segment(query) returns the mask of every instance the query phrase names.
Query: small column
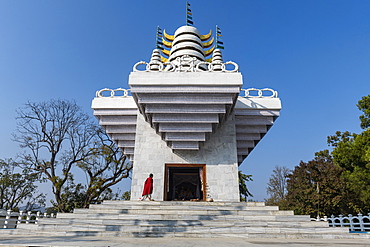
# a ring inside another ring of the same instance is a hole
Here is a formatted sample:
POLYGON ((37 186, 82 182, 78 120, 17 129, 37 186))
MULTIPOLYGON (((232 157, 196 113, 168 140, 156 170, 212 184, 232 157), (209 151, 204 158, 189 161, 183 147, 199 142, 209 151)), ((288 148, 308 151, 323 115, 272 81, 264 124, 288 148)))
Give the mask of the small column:
POLYGON ((160 54, 160 50, 158 49, 154 49, 152 53, 150 61, 148 65, 149 67, 148 69, 151 71, 160 71, 163 67, 161 60, 160 54))
POLYGON ((219 49, 215 49, 212 55, 212 64, 211 62, 213 69, 211 70, 216 71, 222 71, 222 66, 223 62, 221 50, 219 49))

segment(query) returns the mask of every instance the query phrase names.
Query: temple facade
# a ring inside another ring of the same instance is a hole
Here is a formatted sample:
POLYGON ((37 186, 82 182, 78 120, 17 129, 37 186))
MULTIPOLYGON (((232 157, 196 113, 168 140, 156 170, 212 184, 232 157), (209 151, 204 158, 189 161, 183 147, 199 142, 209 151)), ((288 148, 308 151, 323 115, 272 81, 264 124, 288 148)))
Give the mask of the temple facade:
POLYGON ((148 62, 137 62, 129 76, 129 89, 103 89, 98 91, 92 103, 94 114, 98 119, 100 124, 134 164, 133 169, 131 191, 131 200, 138 200, 141 196, 144 181, 151 172, 154 176, 154 189, 152 198, 159 201, 185 200, 202 201, 218 201, 235 202, 239 201, 238 167, 268 131, 278 116, 281 109, 281 103, 276 91, 269 89, 243 89, 243 79, 236 62, 224 62, 220 47, 217 42, 218 28, 216 30, 216 42, 211 31, 203 36, 194 26, 181 26, 172 36, 161 30, 157 34, 161 39, 148 62))

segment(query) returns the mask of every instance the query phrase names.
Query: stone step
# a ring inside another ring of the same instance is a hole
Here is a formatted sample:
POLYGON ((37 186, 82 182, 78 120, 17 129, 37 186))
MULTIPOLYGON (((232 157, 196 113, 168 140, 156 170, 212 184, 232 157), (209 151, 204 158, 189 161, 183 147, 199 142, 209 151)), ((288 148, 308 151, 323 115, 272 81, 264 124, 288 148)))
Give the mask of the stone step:
POLYGON ((116 219, 123 220, 121 219, 146 220, 219 220, 232 221, 237 220, 260 221, 309 221, 311 216, 305 215, 187 215, 180 212, 177 214, 157 214, 153 215, 143 214, 113 214, 91 213, 84 213, 62 214, 58 214, 57 217, 59 219, 116 219))
MULTIPOLYGON (((33 231, 31 230, 35 230, 39 227, 38 226, 37 224, 32 224, 20 223, 22 224, 18 224, 16 229, 28 230, 33 231)), ((49 219, 54 219, 55 221, 55 218, 46 218, 49 219)))
POLYGON ((45 234, 53 236, 98 236, 107 237, 111 236, 128 237, 192 237, 196 238, 213 237, 277 238, 349 238, 355 235, 350 235, 347 228, 328 228, 328 222, 310 221, 310 215, 293 215, 293 211, 281 211, 276 207, 266 206, 262 203, 234 203, 202 202, 166 202, 105 201, 101 205, 91 205, 89 209, 76 209, 74 213, 59 213, 56 218, 46 218, 40 219, 37 225, 25 224, 20 224, 17 229, 0 229, 0 235, 37 235, 44 236, 45 234))
POLYGON ((198 227, 192 226, 99 226, 75 225, 63 226, 57 225, 54 227, 48 227, 42 226, 33 231, 18 231, 24 234, 34 232, 53 233, 56 235, 65 235, 63 234, 77 235, 86 234, 86 236, 90 235, 109 236, 117 236, 142 235, 154 237, 160 235, 165 235, 181 233, 188 234, 198 234, 198 237, 205 236, 208 234, 240 234, 244 235, 253 234, 258 234, 262 237, 267 237, 264 235, 275 234, 288 234, 292 235, 307 234, 328 234, 333 235, 348 234, 348 229, 344 228, 296 228, 274 227, 208 227, 202 226, 198 227))
POLYGON ((293 211, 281 211, 259 210, 184 210, 186 209, 179 210, 169 209, 165 210, 157 209, 117 209, 97 208, 93 208, 88 210, 80 210, 78 209, 73 212, 76 214, 121 214, 144 215, 142 214, 149 215, 165 214, 170 215, 208 215, 212 216, 223 215, 241 215, 245 216, 250 215, 293 215, 293 211))
POLYGON ((145 237, 178 238, 234 238, 263 239, 267 238, 290 239, 351 239, 358 238, 369 239, 370 236, 363 235, 358 237, 348 233, 330 233, 326 234, 320 233, 300 233, 296 234, 284 233, 249 233, 245 234, 235 233, 200 233, 178 232, 165 232, 161 233, 145 232, 127 233, 129 232, 116 232, 106 233, 99 235, 99 233, 94 233, 81 232, 77 233, 67 233, 67 236, 94 236, 96 235, 108 237, 109 236, 142 238, 145 237))
MULTIPOLYGON (((207 205, 201 206, 203 205, 154 205, 142 204, 134 205, 112 204, 92 204, 89 208, 90 210, 101 209, 134 209, 161 210, 165 209, 166 210, 197 210, 208 211, 215 210, 213 211, 222 210, 233 211, 237 210, 242 211, 279 211, 279 208, 276 206, 220 206, 214 205, 216 206, 207 205)), ((82 209, 75 209, 78 210, 84 210, 82 209)))
POLYGON ((19 235, 27 235, 46 236, 65 236, 67 233, 67 231, 57 231, 53 230, 47 231, 42 231, 35 229, 29 230, 27 229, 17 228, 15 229, 1 229, 0 232, 0 236, 19 235))
MULTIPOLYGON (((174 205, 195 206, 223 206, 221 207, 228 206, 234 206, 243 208, 244 207, 265 207, 265 203, 263 202, 219 202, 191 201, 136 201, 114 200, 104 200, 102 204, 97 204, 97 205, 130 205, 128 206, 135 205, 147 205, 149 206, 160 205, 167 206, 174 205)), ((96 204, 92 204, 92 205, 96 205, 96 204)), ((278 206, 274 206, 272 207, 276 207, 278 206)))
POLYGON ((294 228, 305 227, 328 227, 328 222, 318 222, 314 221, 300 222, 284 221, 286 222, 266 221, 262 221, 258 222, 254 221, 222 221, 218 220, 206 221, 200 221, 178 220, 174 221, 168 220, 150 220, 152 221, 144 220, 110 220, 82 219, 46 219, 41 222, 38 226, 55 225, 63 225, 65 226, 78 224, 79 225, 86 225, 123 226, 184 226, 223 227, 290 227, 294 228))
POLYGON ((151 226, 143 226, 135 225, 137 226, 129 225, 131 226, 113 225, 82 225, 75 224, 71 225, 40 225, 37 229, 37 231, 60 231, 64 232, 75 231, 83 231, 110 232, 114 231, 123 232, 177 232, 200 233, 261 233, 348 233, 348 229, 342 228, 313 227, 307 228, 276 227, 242 227, 244 226, 227 227, 213 226, 215 227, 203 226, 161 226, 157 225, 151 226))
POLYGON ((253 233, 264 233, 268 234, 273 233, 294 233, 298 234, 307 233, 319 233, 323 234, 332 233, 348 233, 348 229, 344 228, 328 228, 327 225, 316 223, 327 223, 325 222, 306 222, 312 224, 296 224, 288 226, 284 225, 278 225, 272 222, 263 226, 249 226, 244 222, 239 222, 233 225, 217 224, 213 226, 209 225, 189 225, 188 222, 184 222, 173 225, 165 225, 169 222, 162 222, 165 224, 155 224, 143 225, 139 224, 135 225, 116 225, 112 224, 108 225, 104 225, 104 223, 96 225, 94 224, 87 224, 73 223, 59 224, 61 223, 46 225, 48 224, 37 225, 37 228, 29 229, 23 229, 22 225, 15 231, 23 232, 24 235, 27 232, 51 232, 63 234, 70 232, 99 232, 99 235, 103 235, 107 232, 142 233, 152 234, 161 233, 181 232, 194 233, 219 233, 217 234, 234 233, 244 234, 253 233))
POLYGON ((235 229, 227 233, 221 233, 216 230, 210 230, 203 233, 201 232, 155 232, 151 231, 135 232, 111 231, 57 231, 38 231, 34 232, 28 231, 21 231, 14 229, 0 229, 0 235, 4 236, 15 235, 54 236, 79 236, 118 237, 133 237, 137 238, 150 237, 158 237, 173 238, 177 237, 190 238, 216 238, 218 237, 223 238, 227 237, 242 238, 247 238, 251 239, 256 238, 260 239, 267 238, 292 239, 366 239, 370 239, 370 234, 349 234, 348 231, 344 232, 329 232, 327 233, 313 230, 312 232, 306 233, 303 232, 299 233, 282 232, 284 231, 277 232, 253 233, 254 232, 246 233, 240 233, 235 229))

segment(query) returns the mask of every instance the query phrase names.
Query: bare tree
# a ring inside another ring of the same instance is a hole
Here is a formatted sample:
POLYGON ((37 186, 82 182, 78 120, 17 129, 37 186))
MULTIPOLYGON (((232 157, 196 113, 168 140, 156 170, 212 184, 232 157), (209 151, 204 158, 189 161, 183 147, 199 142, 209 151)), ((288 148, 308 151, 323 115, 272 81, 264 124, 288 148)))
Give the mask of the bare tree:
POLYGON ((285 166, 279 167, 281 166, 275 166, 275 167, 267 185, 267 194, 271 197, 265 201, 269 204, 279 205, 285 198, 287 194, 287 184, 288 176, 291 172, 291 170, 285 166))
POLYGON ((109 188, 121 181, 123 179, 129 177, 132 168, 132 164, 113 141, 108 136, 104 130, 98 129, 96 133, 96 140, 92 149, 92 155, 83 161, 78 162, 78 166, 86 173, 88 181, 86 192, 86 197, 81 207, 87 207, 92 202, 101 200, 106 198, 107 196, 106 192, 110 193, 109 188))
POLYGON ((19 142, 20 146, 27 150, 21 156, 21 160, 23 168, 28 169, 40 174, 41 178, 50 181, 52 186, 52 190, 60 212, 66 212, 65 206, 62 202, 62 190, 68 179, 72 177, 71 169, 78 163, 90 156, 92 152, 90 146, 94 137, 94 133, 95 129, 88 115, 82 112, 81 108, 73 101, 59 100, 53 100, 45 102, 35 103, 30 102, 26 103, 24 108, 18 110, 17 123, 17 132, 14 136, 14 140, 19 142))
POLYGON ((53 204, 56 210, 60 212, 70 212, 76 207, 87 207, 91 202, 118 197, 113 194, 110 187, 128 177, 133 165, 102 129, 93 123, 89 116, 84 113, 74 101, 58 100, 52 100, 47 102, 35 103, 28 102, 24 108, 18 110, 17 132, 14 136, 14 140, 20 143, 20 146, 26 150, 21 156, 21 166, 26 169, 38 174, 41 180, 50 181, 55 200, 53 204), (81 169, 86 175, 87 179, 86 184, 79 182, 75 183, 75 179, 72 171, 75 167, 81 169))

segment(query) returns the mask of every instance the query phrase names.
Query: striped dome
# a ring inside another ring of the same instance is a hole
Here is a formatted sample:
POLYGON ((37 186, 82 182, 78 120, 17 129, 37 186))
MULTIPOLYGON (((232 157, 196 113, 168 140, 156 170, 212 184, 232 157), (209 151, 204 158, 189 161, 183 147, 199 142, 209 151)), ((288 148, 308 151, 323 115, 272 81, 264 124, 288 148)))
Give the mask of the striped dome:
POLYGON ((205 59, 202 42, 200 38, 200 33, 196 27, 190 26, 182 26, 176 30, 172 44, 172 47, 170 52, 169 61, 172 61, 179 57, 186 55, 192 56, 202 61, 206 60, 205 59))

